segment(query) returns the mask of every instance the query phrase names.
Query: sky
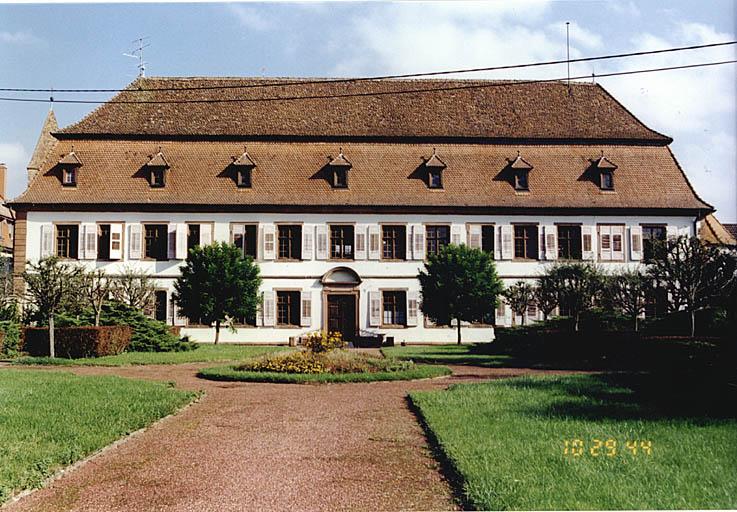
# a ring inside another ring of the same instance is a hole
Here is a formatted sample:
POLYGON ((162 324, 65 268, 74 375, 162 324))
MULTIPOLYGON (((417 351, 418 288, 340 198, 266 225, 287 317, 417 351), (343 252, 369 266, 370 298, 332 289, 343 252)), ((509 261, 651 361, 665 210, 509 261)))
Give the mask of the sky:
MULTIPOLYGON (((134 38, 149 36, 145 56, 148 76, 207 76, 328 77, 365 76, 493 66, 566 58, 565 22, 569 20, 571 58, 735 40, 737 12, 735 0, 695 1, 516 1, 500 2, 370 2, 98 4, 0 4, 0 87, 57 88, 122 88, 137 76, 136 61, 122 54, 132 50, 134 38)), ((717 209, 721 222, 737 222, 737 65, 596 79, 649 127, 674 138, 672 149, 698 194, 717 209)), ((0 101, 0 160, 9 166, 8 197, 18 196, 26 186, 26 168, 50 103, 17 103, 0 101)), ((714 49, 571 65, 572 76, 737 58, 736 46, 714 49)), ((565 64, 540 68, 462 75, 469 78, 556 78, 566 76, 565 64)), ((61 127, 76 122, 94 106, 56 104, 52 106, 61 127)), ((107 99, 110 94, 84 94, 77 97, 107 99)), ((48 94, 38 93, 27 96, 46 98, 48 94)), ((56 99, 73 97, 56 92, 56 99)))

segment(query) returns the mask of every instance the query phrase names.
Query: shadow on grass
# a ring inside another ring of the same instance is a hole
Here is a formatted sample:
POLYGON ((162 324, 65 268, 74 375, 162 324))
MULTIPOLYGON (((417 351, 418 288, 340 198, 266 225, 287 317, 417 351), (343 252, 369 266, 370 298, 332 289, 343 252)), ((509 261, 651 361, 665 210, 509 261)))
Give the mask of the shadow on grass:
POLYGON ((547 392, 554 398, 544 406, 530 408, 522 412, 527 415, 547 418, 554 417, 584 419, 591 421, 622 420, 661 420, 665 419, 688 420, 697 424, 713 423, 713 420, 732 420, 737 418, 737 387, 722 375, 702 375, 698 378, 686 379, 672 373, 662 372, 646 373, 619 373, 579 376, 575 378, 509 380, 505 385, 521 389, 536 389, 547 392))
POLYGON ((439 464, 441 474, 449 484, 455 502, 459 505, 462 510, 475 510, 476 508, 473 503, 469 501, 467 494, 464 491, 464 478, 454 462, 450 459, 442 448, 435 433, 429 426, 421 410, 408 394, 405 399, 409 408, 422 428, 428 444, 432 456, 439 464))

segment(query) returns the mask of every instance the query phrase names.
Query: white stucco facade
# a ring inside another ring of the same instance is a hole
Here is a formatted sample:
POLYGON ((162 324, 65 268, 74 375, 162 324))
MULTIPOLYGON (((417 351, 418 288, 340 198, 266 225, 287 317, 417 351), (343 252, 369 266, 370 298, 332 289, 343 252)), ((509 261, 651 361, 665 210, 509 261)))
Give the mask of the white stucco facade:
MULTIPOLYGON (((326 297, 331 293, 349 292, 356 299, 356 324, 360 334, 392 336, 395 343, 444 343, 456 341, 455 329, 430 326, 419 309, 419 283, 416 277, 424 262, 425 239, 415 237, 429 225, 448 225, 453 242, 479 246, 479 239, 470 237, 478 225, 494 225, 494 256, 499 274, 507 286, 518 280, 533 280, 546 265, 557 259, 556 230, 558 225, 578 225, 589 240, 582 242, 584 259, 611 269, 621 265, 638 266, 642 257, 640 228, 644 225, 665 226, 669 235, 694 235, 694 218, 686 216, 498 215, 366 214, 264 213, 78 212, 29 211, 27 217, 26 257, 31 262, 56 251, 56 225, 79 224, 79 261, 91 269, 99 268, 111 275, 119 274, 126 266, 150 273, 167 297, 167 322, 183 326, 182 332, 197 341, 209 342, 214 340, 214 329, 202 326, 191 326, 176 314, 172 299, 173 286, 186 253, 186 224, 208 225, 203 241, 232 241, 234 224, 257 225, 257 260, 263 280, 261 291, 264 297, 264 308, 275 308, 257 315, 256 326, 241 326, 234 332, 222 329, 220 341, 247 343, 286 343, 290 337, 327 327, 326 297), (270 233, 278 233, 279 224, 297 224, 302 226, 302 260, 279 261, 276 257, 278 250, 265 249, 265 238, 270 233), (131 238, 143 236, 141 227, 146 224, 168 224, 170 233, 170 260, 155 261, 144 258, 140 237, 131 248, 131 238), (97 228, 84 247, 85 232, 100 224, 121 225, 122 244, 118 260, 97 260, 97 228), (406 261, 381 260, 381 228, 383 224, 404 225, 406 230, 406 261), (353 225, 356 235, 354 259, 330 260, 330 224, 353 225), (514 259, 514 224, 537 225, 539 252, 537 260, 514 259), (278 326, 275 291, 299 291, 301 316, 300 325, 278 326), (385 289, 404 292, 406 312, 401 326, 387 326, 383 321, 382 293, 385 289), (338 267, 346 267, 354 271, 360 281, 353 285, 325 285, 322 278, 338 267), (616 226, 611 233, 620 237, 613 247, 602 248, 601 233, 609 233, 609 226, 616 226), (377 248, 370 235, 379 233, 377 248)), ((486 342, 494 340, 494 330, 490 324, 463 328, 464 342, 486 342)), ((509 325, 512 321, 510 309, 506 307, 495 310, 496 325, 509 325)))

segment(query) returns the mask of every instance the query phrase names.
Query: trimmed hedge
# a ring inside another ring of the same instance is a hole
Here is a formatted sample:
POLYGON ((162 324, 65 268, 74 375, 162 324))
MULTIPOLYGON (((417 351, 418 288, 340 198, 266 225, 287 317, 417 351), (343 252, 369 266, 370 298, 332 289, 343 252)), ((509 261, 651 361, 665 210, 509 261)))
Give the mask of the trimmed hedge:
MULTIPOLYGON (((116 355, 122 353, 130 345, 132 330, 127 326, 102 326, 98 327, 63 327, 55 329, 55 351, 57 356, 67 358, 83 358, 116 355)), ((49 328, 32 328, 23 328, 23 350, 33 356, 49 356, 49 328)))

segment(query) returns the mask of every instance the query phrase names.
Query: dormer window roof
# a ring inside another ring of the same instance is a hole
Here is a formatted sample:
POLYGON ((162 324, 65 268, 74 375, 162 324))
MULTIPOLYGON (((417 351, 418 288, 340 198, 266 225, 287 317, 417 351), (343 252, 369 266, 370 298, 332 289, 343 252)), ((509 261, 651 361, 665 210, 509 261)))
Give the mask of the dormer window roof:
POLYGON ((618 167, 612 161, 605 157, 602 149, 601 155, 598 159, 594 161, 594 166, 599 172, 599 186, 601 190, 608 191, 614 191, 614 171, 618 167))
POLYGON ((149 182, 151 187, 156 188, 161 188, 165 186, 166 172, 170 166, 161 149, 159 146, 159 152, 150 157, 149 161, 144 165, 149 171, 149 182))
POLYGON ((57 164, 64 166, 71 166, 75 167, 82 166, 82 162, 81 161, 72 148, 70 152, 65 155, 62 155, 62 157, 57 164))
POLYGON ((247 152, 246 148, 244 148, 244 152, 238 157, 233 157, 232 165, 235 170, 235 181, 238 188, 251 188, 252 182, 251 172, 256 166, 255 162, 247 152))
POLYGON ((529 173, 534 167, 521 156, 519 150, 515 159, 509 163, 509 167, 513 170, 514 188, 518 191, 529 191, 529 173))
POLYGON ((233 161, 232 165, 236 167, 247 167, 251 168, 256 167, 255 163, 248 153, 244 147, 244 152, 238 157, 233 157, 233 161))
POLYGON ((428 188, 443 189, 442 172, 447 166, 438 156, 435 148, 433 148, 433 152, 430 158, 426 159, 424 163, 424 166, 427 172, 427 184, 428 188))
POLYGON ((81 161, 74 151, 73 146, 70 152, 62 156, 58 162, 58 164, 61 168, 62 172, 62 185, 66 187, 76 187, 77 183, 77 169, 83 165, 81 161))
POLYGON ((352 166, 351 162, 347 159, 340 148, 338 156, 330 159, 328 166, 332 171, 332 180, 331 184, 333 188, 343 189, 344 188, 348 188, 348 171, 352 166))

